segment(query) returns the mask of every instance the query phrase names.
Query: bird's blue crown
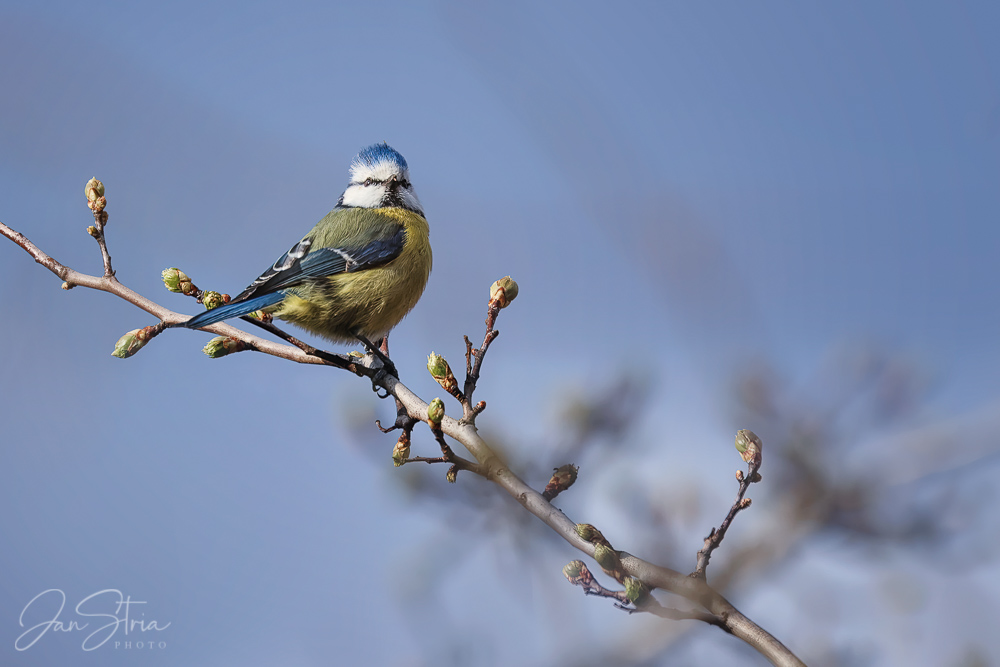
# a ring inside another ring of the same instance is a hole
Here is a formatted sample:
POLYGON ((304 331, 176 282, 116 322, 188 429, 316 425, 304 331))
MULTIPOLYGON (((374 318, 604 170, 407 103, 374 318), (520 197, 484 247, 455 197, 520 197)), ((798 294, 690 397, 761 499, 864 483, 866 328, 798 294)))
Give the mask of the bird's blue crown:
POLYGON ((385 142, 381 142, 367 147, 360 151, 353 161, 352 167, 366 167, 370 169, 376 167, 379 163, 390 162, 394 164, 402 171, 407 170, 408 166, 404 157, 385 142))

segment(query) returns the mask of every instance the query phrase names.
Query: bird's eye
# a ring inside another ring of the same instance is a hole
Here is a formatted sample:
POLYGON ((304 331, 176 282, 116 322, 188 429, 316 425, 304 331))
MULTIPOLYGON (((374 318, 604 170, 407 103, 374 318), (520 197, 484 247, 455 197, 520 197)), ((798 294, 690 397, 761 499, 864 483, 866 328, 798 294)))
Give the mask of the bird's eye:
POLYGON ((373 179, 371 178, 367 178, 362 185, 369 186, 373 183, 373 179))

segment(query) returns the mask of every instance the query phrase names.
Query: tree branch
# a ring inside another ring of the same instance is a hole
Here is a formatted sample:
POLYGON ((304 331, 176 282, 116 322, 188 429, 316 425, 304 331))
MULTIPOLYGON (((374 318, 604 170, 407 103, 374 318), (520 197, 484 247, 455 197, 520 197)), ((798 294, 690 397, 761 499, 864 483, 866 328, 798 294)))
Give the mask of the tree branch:
MULTIPOLYGON (((493 285, 487 320, 487 331, 482 347, 474 351, 467 338, 467 367, 462 420, 445 416, 431 428, 442 449, 441 462, 452 463, 454 472, 460 468, 472 471, 497 485, 572 546, 590 557, 595 555, 595 545, 578 536, 575 523, 541 494, 530 487, 511 470, 479 434, 474 419, 486 405, 482 402, 472 407, 471 402, 486 351, 499 333, 493 328, 498 312, 516 296, 517 286, 507 277, 493 285), (443 438, 445 434, 463 444, 475 460, 469 461, 455 456, 443 438)), ((648 595, 634 611, 647 611, 666 618, 700 620, 717 626, 748 643, 777 666, 803 664, 779 641, 737 610, 730 602, 708 585, 703 576, 688 576, 672 569, 655 565, 622 551, 617 551, 622 571, 652 589, 657 588, 676 594, 704 608, 707 612, 688 612, 663 607, 648 595)), ((106 274, 99 277, 80 273, 63 265, 42 251, 23 235, 0 222, 0 233, 22 248, 37 262, 63 280, 65 289, 81 286, 110 293, 157 317, 165 326, 187 321, 188 317, 167 309, 123 285, 115 278, 105 243, 100 243, 106 274)), ((429 423, 428 405, 395 377, 383 373, 380 383, 397 401, 398 412, 396 426, 404 431, 399 444, 409 446, 409 434, 417 420, 429 423)), ((271 342, 220 322, 203 330, 240 340, 252 349, 298 363, 323 365, 329 363, 296 347, 271 342)), ((371 377, 374 358, 370 356, 358 363, 358 369, 371 377)), ((91 235, 103 242, 104 217, 91 235)), ((712 549, 718 544, 736 511, 731 511, 712 549)), ((705 566, 711 552, 709 548, 703 557, 705 566)), ((612 597, 621 600, 621 595, 609 591, 612 597)), ((750 478, 757 472, 753 467, 750 478)))
MULTIPOLYGON (((625 572, 650 586, 676 594, 703 607, 720 621, 715 624, 749 644, 773 663, 782 667, 804 665, 787 647, 743 614, 722 595, 713 589, 701 578, 691 577, 675 570, 650 563, 625 552, 619 552, 625 572)), ((482 438, 474 424, 445 416, 441 422, 441 430, 450 437, 462 443, 482 466, 481 473, 486 479, 496 484, 572 546, 590 557, 594 557, 594 545, 582 539, 576 532, 576 524, 562 511, 554 506, 511 471, 482 438)), ((427 404, 395 378, 388 378, 386 389, 404 405, 409 415, 416 418, 426 414, 427 404)))
MULTIPOLYGON (((0 235, 7 237, 23 249, 38 263, 64 281, 63 288, 68 289, 79 286, 110 293, 132 304, 168 324, 179 324, 188 320, 190 316, 172 311, 130 289, 112 276, 95 276, 78 272, 62 264, 41 250, 22 234, 0 222, 0 235)), ((204 331, 238 339, 260 352, 298 363, 322 365, 327 365, 319 357, 309 355, 295 347, 278 343, 252 335, 228 324, 220 323, 203 328, 204 331)))

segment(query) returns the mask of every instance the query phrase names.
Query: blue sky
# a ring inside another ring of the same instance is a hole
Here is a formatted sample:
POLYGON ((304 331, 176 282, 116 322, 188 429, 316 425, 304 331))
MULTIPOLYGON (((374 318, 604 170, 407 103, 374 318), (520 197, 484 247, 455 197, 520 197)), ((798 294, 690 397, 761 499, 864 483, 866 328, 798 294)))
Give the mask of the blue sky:
MULTIPOLYGON (((513 437, 546 433, 560 391, 599 384, 612 368, 637 368, 657 379, 648 421, 667 420, 680 440, 700 444, 672 452, 672 465, 726 499, 733 490, 715 480, 732 466, 731 437, 737 427, 726 402, 727 382, 746 363, 765 358, 794 379, 811 373, 835 345, 873 343, 911 358, 934 380, 933 399, 921 419, 955 418, 992 404, 1000 392, 999 316, 995 258, 1000 242, 1000 56, 994 35, 999 10, 986 3, 840 3, 832 5, 645 3, 342 4, 48 2, 0 9, 0 219, 73 268, 97 273, 100 256, 88 236, 82 185, 97 175, 109 191, 109 242, 119 278, 172 309, 194 313, 196 304, 161 289, 159 271, 179 265, 202 287, 238 292, 335 204, 357 149, 384 139, 405 155, 431 226, 436 264, 423 300, 391 338, 403 381, 427 399, 439 393, 422 368, 431 349, 459 361, 463 335, 480 336, 488 284, 507 273, 519 280, 522 295, 499 321, 503 334, 489 356, 481 390, 490 407, 481 420, 513 437)), ((505 577, 482 584, 493 613, 467 611, 454 587, 422 619, 405 618, 397 565, 431 533, 448 542, 458 564, 495 556, 475 536, 456 538, 423 506, 412 506, 389 462, 391 438, 359 437, 344 415, 354 409, 391 413, 350 376, 247 354, 213 362, 200 353, 205 334, 172 331, 126 362, 109 356, 118 336, 153 320, 109 295, 58 289, 58 281, 10 243, 0 243, 3 422, 0 525, 8 546, 0 559, 8 576, 0 618, 0 650, 11 664, 126 664, 328 664, 331 656, 405 665, 446 660, 430 636, 439 624, 483 636, 497 660, 547 664, 555 641, 533 623, 541 607, 595 605, 549 582, 548 595, 507 592, 505 577), (14 652, 18 614, 33 596, 50 587, 66 590, 69 602, 109 587, 147 601, 147 616, 172 622, 162 652, 80 651, 80 637, 46 637, 27 652, 14 652), (526 636, 524 647, 508 646, 510 632, 526 636)), ((793 645, 780 600, 757 603, 761 623, 793 645)), ((566 550, 544 565, 553 578, 574 554, 566 550)), ((602 615, 589 636, 605 642, 602 615)))

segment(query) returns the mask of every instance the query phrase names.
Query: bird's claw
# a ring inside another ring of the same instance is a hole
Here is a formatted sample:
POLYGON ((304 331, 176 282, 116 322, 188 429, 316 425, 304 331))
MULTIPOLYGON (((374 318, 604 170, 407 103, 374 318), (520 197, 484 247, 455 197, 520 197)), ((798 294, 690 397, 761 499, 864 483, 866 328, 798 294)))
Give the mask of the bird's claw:
POLYGON ((391 375, 398 381, 399 379, 398 371, 392 361, 387 358, 380 359, 383 363, 377 370, 372 379, 373 390, 379 398, 386 398, 391 395, 385 384, 386 378, 391 375), (385 389, 385 395, 379 393, 379 388, 385 389))

